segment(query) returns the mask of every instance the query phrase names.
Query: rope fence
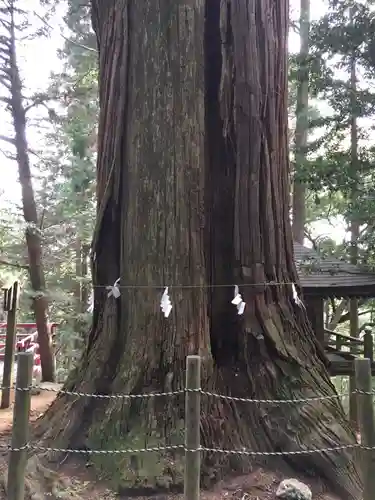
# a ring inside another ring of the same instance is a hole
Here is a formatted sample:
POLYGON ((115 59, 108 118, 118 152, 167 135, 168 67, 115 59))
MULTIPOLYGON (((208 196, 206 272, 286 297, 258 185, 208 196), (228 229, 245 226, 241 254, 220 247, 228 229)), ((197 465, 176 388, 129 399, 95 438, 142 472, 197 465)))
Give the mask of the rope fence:
POLYGON ((186 452, 195 452, 200 451, 213 453, 247 455, 250 456, 285 456, 318 454, 322 454, 330 452, 341 451, 347 449, 360 449, 370 451, 375 450, 375 446, 370 447, 357 443, 332 447, 284 452, 259 452, 245 449, 241 450, 234 450, 215 448, 210 448, 201 446, 196 449, 189 449, 184 445, 173 445, 156 447, 140 448, 139 449, 131 448, 116 450, 85 449, 55 448, 29 444, 23 446, 18 448, 14 448, 10 446, 0 448, 2 451, 17 452, 27 450, 32 450, 44 452, 53 452, 65 454, 101 455, 122 454, 134 454, 150 452, 158 452, 172 450, 182 450, 186 452))
POLYGON ((181 396, 185 394, 185 443, 141 448, 131 448, 110 450, 100 449, 82 449, 58 448, 43 446, 29 442, 29 419, 31 395, 32 390, 38 386, 31 385, 32 375, 32 353, 20 353, 16 385, 11 388, 15 390, 15 399, 11 445, 0 447, 0 451, 9 451, 8 481, 8 500, 25 500, 25 477, 28 453, 32 451, 68 454, 97 455, 112 455, 154 453, 169 451, 181 451, 185 453, 184 495, 186 500, 198 500, 200 495, 200 474, 202 453, 213 453, 257 457, 280 457, 332 453, 353 449, 361 450, 360 465, 363 471, 364 483, 363 500, 371 500, 375 491, 375 436, 373 399, 375 392, 372 388, 371 368, 370 359, 355 359, 355 373, 357 389, 349 393, 293 399, 257 399, 237 397, 206 391, 201 388, 201 358, 197 356, 187 356, 186 383, 185 388, 173 391, 136 394, 95 394, 48 387, 38 387, 41 391, 53 392, 60 395, 101 399, 117 399, 126 400, 181 396), (247 449, 226 449, 202 446, 200 440, 201 397, 204 396, 234 402, 277 405, 290 404, 305 404, 351 396, 356 393, 358 401, 361 442, 314 449, 301 449, 286 451, 255 451, 247 449))
POLYGON ((346 398, 356 394, 369 395, 375 397, 375 389, 369 392, 355 389, 353 391, 324 396, 314 396, 306 398, 290 399, 259 399, 245 398, 226 395, 211 392, 200 389, 190 389, 186 388, 168 392, 154 393, 126 394, 121 393, 115 394, 107 394, 89 393, 65 390, 60 388, 39 386, 34 384, 24 388, 17 387, 15 384, 11 386, 0 386, 0 391, 9 389, 11 390, 25 392, 36 390, 47 392, 52 392, 58 395, 66 395, 78 397, 83 397, 101 399, 142 399, 160 397, 170 397, 185 394, 190 392, 199 393, 202 395, 231 401, 261 404, 283 404, 306 403, 328 400, 346 398))

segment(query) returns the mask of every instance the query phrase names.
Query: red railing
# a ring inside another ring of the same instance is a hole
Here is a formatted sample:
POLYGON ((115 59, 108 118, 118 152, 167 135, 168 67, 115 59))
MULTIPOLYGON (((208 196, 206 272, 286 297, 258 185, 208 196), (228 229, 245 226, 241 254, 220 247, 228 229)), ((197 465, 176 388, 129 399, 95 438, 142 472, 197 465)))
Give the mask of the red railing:
MULTIPOLYGON (((40 357, 38 339, 38 335, 37 331, 31 333, 23 332, 25 333, 16 332, 16 352, 34 352, 34 366, 40 366, 40 357)), ((0 360, 4 360, 5 342, 6 334, 0 334, 0 338, 3 342, 0 342, 0 360)), ((18 329, 30 330, 31 329, 36 329, 36 323, 20 323, 16 325, 18 329)), ((48 328, 53 338, 56 332, 57 323, 49 323, 48 328)), ((7 323, 0 323, 0 329, 3 329, 7 327, 7 323)))
MULTIPOLYGON (((37 327, 36 323, 17 323, 16 327, 18 328, 16 329, 32 329, 32 328, 36 329, 37 327)), ((48 326, 52 335, 54 335, 57 327, 57 323, 48 323, 48 326)), ((0 329, 6 328, 8 323, 4 322, 0 324, 0 329)), ((4 334, 0 334, 0 338, 4 336, 4 334)), ((17 335, 26 335, 24 334, 18 334, 17 332, 17 335)))

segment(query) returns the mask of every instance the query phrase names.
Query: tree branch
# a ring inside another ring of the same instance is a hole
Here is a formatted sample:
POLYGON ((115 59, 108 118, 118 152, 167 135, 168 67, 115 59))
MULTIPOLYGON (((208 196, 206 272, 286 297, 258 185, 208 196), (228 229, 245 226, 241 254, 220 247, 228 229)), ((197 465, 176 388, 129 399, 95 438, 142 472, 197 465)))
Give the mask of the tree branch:
POLYGON ((8 31, 9 31, 11 27, 11 23, 8 21, 4 19, 1 19, 0 17, 0 24, 8 31))
POLYGON ((297 21, 290 20, 289 23, 290 27, 292 28, 295 33, 299 34, 300 32, 300 28, 299 23, 295 22, 297 21))
MULTIPOLYGON (((98 52, 97 50, 80 43, 75 41, 75 40, 70 39, 64 35, 60 32, 60 36, 66 41, 84 49, 95 53, 99 53, 98 52)), ((53 30, 53 27, 44 19, 34 11, 33 12, 36 17, 37 17, 52 30, 53 30)))
MULTIPOLYGON (((347 313, 343 315, 338 322, 338 324, 345 323, 343 322, 349 321, 350 317, 349 313, 347 313)), ((358 312, 358 316, 361 316, 366 314, 371 313, 371 310, 365 310, 367 311, 362 311, 358 312)))
POLYGON ((348 301, 344 299, 341 302, 334 313, 334 314, 329 323, 328 328, 329 329, 334 331, 340 321, 342 314, 347 306, 348 301))
POLYGON ((29 268, 29 266, 28 265, 24 265, 17 263, 13 263, 8 261, 1 258, 0 259, 0 266, 6 266, 13 267, 21 269, 25 269, 28 270, 29 268))
POLYGON ((6 158, 12 161, 14 161, 16 160, 16 156, 15 155, 0 148, 0 153, 6 158))
POLYGON ((11 90, 11 86, 10 83, 8 83, 5 77, 0 76, 0 84, 2 84, 7 90, 11 90))
MULTIPOLYGON (((0 102, 1 102, 7 105, 7 106, 11 105, 11 99, 9 97, 1 96, 0 97, 0 102)), ((1 83, 1 79, 0 77, 0 81, 1 83)))
POLYGON ((9 67, 7 67, 8 62, 7 64, 5 61, 5 65, 1 66, 0 67, 0 72, 2 72, 3 73, 5 78, 11 79, 11 73, 9 67))
POLYGON ((34 107, 41 105, 45 106, 48 111, 50 110, 46 104, 46 101, 51 100, 51 97, 47 95, 42 95, 44 96, 36 96, 32 102, 28 105, 25 108, 25 113, 26 113, 31 109, 34 107))
POLYGON ((6 49, 5 48, 1 50, 1 47, 0 49, 0 58, 5 65, 9 65, 9 58, 10 52, 6 49))
POLYGON ((6 136, 0 135, 0 141, 3 141, 9 143, 14 146, 16 145, 15 140, 16 139, 12 138, 6 136))
POLYGON ((0 43, 1 43, 7 47, 7 49, 10 49, 11 45, 10 41, 8 37, 4 35, 0 35, 0 43))

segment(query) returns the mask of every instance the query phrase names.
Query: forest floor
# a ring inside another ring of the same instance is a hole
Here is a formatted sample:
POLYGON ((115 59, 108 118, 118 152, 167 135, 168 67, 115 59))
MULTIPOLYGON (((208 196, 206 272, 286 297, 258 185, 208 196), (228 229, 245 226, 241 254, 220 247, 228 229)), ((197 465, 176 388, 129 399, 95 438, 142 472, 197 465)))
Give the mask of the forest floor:
MULTIPOLYGON (((341 500, 326 491, 320 481, 303 478, 299 476, 287 476, 282 473, 270 472, 259 468, 249 475, 236 477, 219 483, 210 491, 201 491, 201 500, 216 500, 220 499, 233 500, 274 500, 277 487, 281 480, 287 477, 294 477, 308 484, 312 488, 314 500, 341 500)), ((108 485, 97 479, 93 467, 89 467, 85 460, 74 457, 65 457, 58 467, 59 476, 66 487, 64 498, 72 498, 77 496, 83 500, 96 499, 105 500, 130 498, 129 496, 119 495, 112 493, 108 485)), ((35 421, 48 407, 55 398, 57 393, 41 391, 41 393, 32 397, 31 412, 31 422, 35 421)), ((0 410, 0 447, 6 446, 10 443, 13 413, 13 405, 8 410, 0 410)), ((183 495, 171 494, 156 494, 152 496, 131 497, 135 500, 183 500, 183 495)), ((2 469, 6 465, 7 454, 3 452, 0 456, 2 469)))

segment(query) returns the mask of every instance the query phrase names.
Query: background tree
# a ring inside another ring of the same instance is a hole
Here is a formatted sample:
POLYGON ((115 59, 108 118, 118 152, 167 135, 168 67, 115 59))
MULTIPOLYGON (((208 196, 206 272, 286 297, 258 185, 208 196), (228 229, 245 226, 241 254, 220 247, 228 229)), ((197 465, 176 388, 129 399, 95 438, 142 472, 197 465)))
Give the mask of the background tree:
MULTIPOLYGON (((309 327, 304 309, 294 303, 291 282, 296 282, 288 208, 287 44, 288 16, 287 0, 258 0, 249 3, 206 1, 191 2, 182 9, 177 2, 165 3, 92 0, 93 22, 99 49, 100 112, 97 175, 97 217, 92 249, 93 284, 95 288, 93 323, 82 359, 65 388, 104 393, 174 390, 182 386, 185 356, 197 352, 204 358, 204 387, 237 396, 267 399, 335 395, 321 351, 309 327), (158 307, 163 284, 170 286, 174 307, 168 319, 163 318, 158 307), (231 303, 234 283, 238 283, 247 306, 242 320, 231 303), (122 287, 119 299, 108 298, 106 286, 120 277, 122 287), (245 62, 252 59, 251 72, 245 62)), ((271 451, 326 447, 327 443, 354 444, 354 438, 339 403, 333 397, 299 408, 243 406, 240 412, 217 400, 205 400, 202 418, 202 446, 271 451)), ((62 444, 80 441, 82 446, 127 448, 137 442, 152 446, 181 443, 183 401, 109 399, 98 407, 95 400, 71 400, 61 395, 39 423, 38 432, 62 444)), ((350 448, 339 453, 308 454, 290 462, 297 469, 310 470, 327 479, 344 498, 359 499, 360 483, 350 448)), ((182 465, 176 453, 173 477, 170 473, 170 457, 161 451, 135 464, 127 458, 95 462, 121 484, 157 484, 161 475, 174 485, 182 480, 182 465)), ((249 456, 240 456, 233 462, 214 453, 205 457, 204 470, 215 471, 215 480, 229 470, 247 471, 252 465, 249 456)))
POLYGON ((89 254, 95 214, 95 172, 97 117, 97 63, 96 42, 90 26, 89 7, 75 0, 70 0, 64 20, 69 33, 60 55, 63 65, 63 71, 52 75, 49 94, 55 97, 57 113, 52 119, 53 129, 47 138, 50 152, 47 162, 45 152, 39 165, 39 169, 43 174, 44 182, 38 194, 44 208, 45 252, 50 271, 47 275, 47 279, 52 305, 53 318, 59 323, 59 344, 60 348, 59 367, 63 373, 74 363, 82 348, 82 340, 90 325, 89 298, 91 291, 91 275, 89 265, 89 254))
POLYGON ((334 221, 340 219, 345 222, 348 233, 352 233, 353 244, 326 246, 326 250, 335 251, 341 258, 371 265, 371 257, 368 252, 371 247, 374 206, 374 194, 372 190, 374 157, 370 135, 374 108, 373 81, 367 60, 368 46, 367 30, 371 27, 374 20, 370 2, 357 2, 341 0, 330 2, 326 15, 312 25, 311 36, 311 97, 319 101, 320 115, 310 122, 310 134, 315 137, 310 145, 305 168, 300 170, 299 174, 307 184, 310 191, 314 193, 314 202, 308 209, 308 213, 317 214, 320 218, 334 221))
MULTIPOLYGON (((374 25, 373 1, 336 0, 328 2, 327 12, 319 21, 312 24, 310 69, 311 73, 311 97, 319 102, 320 116, 310 121, 310 137, 314 136, 305 165, 299 172, 314 197, 307 212, 322 219, 331 220, 337 225, 340 218, 350 236, 339 245, 330 238, 320 238, 319 249, 354 263, 372 264, 371 257, 374 209, 373 174, 374 169, 373 138, 371 134, 374 113, 373 70, 370 57, 371 49, 368 34, 374 25)), ((343 333, 349 333, 353 336, 359 335, 364 324, 372 323, 371 301, 361 302, 359 313, 357 299, 327 302, 326 326, 331 329, 337 328, 343 333)), ((356 401, 354 396, 351 401, 351 420, 356 425, 356 401)), ((350 388, 354 390, 354 379, 350 388)))
MULTIPOLYGON (((309 90, 309 40, 310 18, 310 0, 301 0, 300 7, 300 40, 301 46, 298 59, 296 113, 295 144, 295 169, 298 171, 303 168, 307 152, 307 137, 309 125, 309 110, 308 106, 309 90)), ((306 209, 306 185, 295 175, 293 187, 293 214, 292 221, 293 239, 303 245, 305 237, 306 209)))
MULTIPOLYGON (((91 289, 91 276, 88 256, 93 229, 95 210, 95 173, 97 106, 97 61, 96 42, 91 27, 89 8, 79 1, 71 0, 64 11, 62 2, 43 1, 44 7, 37 12, 27 11, 28 21, 23 24, 23 32, 19 31, 20 65, 21 74, 25 72, 22 58, 25 43, 31 37, 31 46, 38 38, 54 36, 52 20, 59 13, 65 12, 65 17, 61 19, 65 41, 59 53, 62 69, 51 75, 50 84, 35 90, 31 88, 23 88, 25 103, 29 107, 26 128, 30 139, 29 154, 35 202, 38 208, 38 226, 41 230, 42 253, 50 320, 58 324, 55 346, 58 379, 62 381, 82 350, 83 338, 89 327, 92 318, 89 309, 91 289)), ((1 223, 3 236, 0 240, 0 281, 5 285, 15 278, 22 282, 22 293, 20 303, 20 322, 35 322, 31 308, 34 294, 27 278, 28 254, 24 239, 25 226, 21 204, 9 199, 14 193, 1 192, 1 223)), ((11 169, 16 159, 9 145, 0 149, 11 169)), ((7 116, 5 107, 3 117, 7 116)))
MULTIPOLYGON (((13 146, 16 152, 16 159, 18 167, 19 179, 22 190, 22 202, 23 214, 26 225, 25 235, 28 254, 30 280, 33 291, 33 306, 38 333, 43 381, 54 381, 54 363, 52 351, 51 339, 48 328, 48 305, 43 266, 41 237, 37 209, 31 175, 29 149, 26 137, 26 113, 36 102, 27 105, 24 98, 23 89, 17 57, 17 30, 25 29, 25 24, 22 25, 22 20, 27 14, 18 7, 16 0, 6 0, 0 10, 0 21, 4 34, 0 37, 1 65, 1 84, 6 93, 2 100, 7 105, 13 121, 14 137, 4 137, 0 138, 13 146)), ((28 25, 26 21, 26 29, 28 25)))

